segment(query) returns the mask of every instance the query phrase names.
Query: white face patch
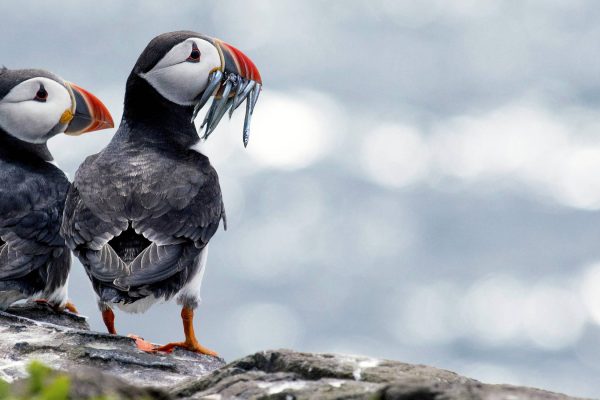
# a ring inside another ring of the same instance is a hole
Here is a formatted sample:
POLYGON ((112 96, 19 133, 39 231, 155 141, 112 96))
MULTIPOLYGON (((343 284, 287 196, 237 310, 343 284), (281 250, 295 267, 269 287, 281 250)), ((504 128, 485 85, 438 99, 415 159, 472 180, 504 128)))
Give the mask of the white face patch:
POLYGON ((67 89, 56 81, 41 76, 24 81, 13 88, 0 102, 0 125, 7 133, 24 141, 32 143, 43 143, 47 141, 48 135, 58 124, 63 113, 67 110, 72 108, 72 99, 67 89), (47 94, 45 102, 34 100, 42 85, 47 94))
POLYGON ((197 97, 205 88, 211 71, 221 67, 221 59, 217 48, 208 41, 198 38, 190 38, 173 47, 149 72, 140 75, 164 97, 174 103, 181 105, 192 105, 197 97), (193 49, 194 42, 200 52, 200 60, 196 62, 188 61, 193 49))

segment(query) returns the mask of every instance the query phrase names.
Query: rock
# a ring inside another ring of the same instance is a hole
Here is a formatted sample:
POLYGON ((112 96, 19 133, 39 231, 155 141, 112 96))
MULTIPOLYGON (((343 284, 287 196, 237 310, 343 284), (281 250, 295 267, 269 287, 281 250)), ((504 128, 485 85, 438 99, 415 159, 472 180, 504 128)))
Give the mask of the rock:
POLYGON ((170 386, 190 377, 199 378, 224 365, 222 359, 197 354, 178 349, 171 354, 148 354, 137 349, 132 338, 89 331, 84 318, 67 313, 60 314, 47 310, 47 306, 33 303, 27 303, 17 307, 12 307, 6 312, 0 312, 0 378, 10 382, 26 376, 26 366, 29 360, 38 360, 55 369, 62 370, 76 370, 82 367, 95 367, 135 385, 146 386, 170 386), (28 317, 37 317, 35 321, 28 317))
MULTIPOLYGON (((94 368, 80 367, 74 370, 62 371, 52 371, 44 380, 46 385, 51 384, 56 379, 61 376, 68 376, 69 380, 68 389, 68 399, 155 399, 165 400, 172 399, 172 396, 164 389, 132 385, 118 378, 111 375, 105 374, 94 368)), ((15 382, 11 388, 11 392, 19 398, 28 398, 32 397, 30 392, 31 384, 29 380, 23 379, 15 382)), ((49 398, 47 397, 34 397, 37 398, 49 398)), ((60 397, 51 397, 55 399, 60 397)))
POLYGON ((318 399, 462 400, 539 399, 557 400, 574 399, 567 396, 536 389, 504 385, 490 385, 437 368, 366 357, 295 352, 288 350, 267 351, 254 354, 225 365, 223 360, 180 350, 171 355, 154 355, 139 351, 130 338, 89 331, 85 318, 67 313, 56 313, 43 305, 27 303, 0 313, 0 378, 13 382, 15 392, 28 385, 19 379, 26 377, 26 366, 30 360, 38 360, 70 377, 70 398, 161 399, 281 399, 289 400, 318 399))
POLYGON ((365 357, 324 354, 301 353, 285 350, 262 352, 243 358, 215 371, 206 377, 179 384, 170 391, 175 398, 186 399, 282 399, 289 400, 316 399, 341 399, 434 400, 467 399, 471 400, 530 399, 565 400, 574 398, 541 390, 505 385, 487 385, 451 372, 431 367, 365 357))
POLYGON ((42 304, 34 303, 24 303, 11 306, 7 312, 10 314, 38 321, 42 321, 56 325, 68 327, 83 330, 89 330, 90 328, 87 322, 87 318, 67 311, 63 312, 58 312, 48 305, 43 303, 42 304))

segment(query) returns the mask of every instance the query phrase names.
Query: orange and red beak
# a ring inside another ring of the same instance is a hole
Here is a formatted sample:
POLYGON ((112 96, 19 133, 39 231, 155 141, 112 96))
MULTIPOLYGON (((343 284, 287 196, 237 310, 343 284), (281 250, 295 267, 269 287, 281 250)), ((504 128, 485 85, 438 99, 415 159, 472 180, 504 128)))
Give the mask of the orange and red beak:
POLYGON ((222 55, 225 73, 233 73, 243 78, 243 79, 253 81, 262 86, 262 79, 258 69, 251 59, 238 49, 227 43, 217 39, 215 39, 215 43, 219 49, 222 55))
POLYGON ((105 129, 114 128, 114 123, 111 114, 103 103, 95 96, 86 90, 72 83, 66 82, 67 86, 71 89, 73 99, 73 108, 71 118, 64 134, 76 136, 89 132, 105 129))
POLYGON ((210 39, 218 50, 221 57, 221 68, 211 72, 207 86, 196 105, 193 114, 192 121, 195 119, 200 109, 207 103, 211 96, 216 96, 200 128, 207 127, 202 137, 206 139, 214 130, 228 109, 229 117, 246 99, 246 112, 243 133, 243 142, 246 147, 249 139, 251 117, 262 87, 262 79, 257 67, 243 52, 233 46, 218 39, 210 39))

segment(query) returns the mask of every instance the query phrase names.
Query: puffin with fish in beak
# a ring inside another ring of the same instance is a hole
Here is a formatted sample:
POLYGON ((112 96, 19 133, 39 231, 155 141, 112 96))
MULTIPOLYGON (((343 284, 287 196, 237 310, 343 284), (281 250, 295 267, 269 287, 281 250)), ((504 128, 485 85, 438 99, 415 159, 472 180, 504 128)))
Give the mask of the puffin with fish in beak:
POLYGON ((44 70, 32 69, 10 70, 2 67, 0 76, 0 310, 4 310, 16 301, 30 299, 46 303, 58 311, 66 309, 76 313, 75 307, 67 300, 67 284, 71 263, 70 251, 59 234, 69 182, 64 173, 52 163, 53 159, 46 144, 49 139, 58 134, 77 135, 114 126, 111 116, 105 106, 92 94, 72 83, 66 82, 57 76, 44 70))
POLYGON ((199 343, 194 332, 193 317, 200 300, 200 289, 207 260, 209 242, 222 221, 225 227, 225 212, 218 177, 208 158, 192 148, 201 140, 193 121, 212 97, 212 103, 201 126, 203 139, 208 138, 226 113, 230 115, 246 100, 246 113, 242 136, 244 145, 248 145, 251 117, 262 86, 261 76, 253 62, 239 50, 222 41, 189 30, 161 34, 152 40, 139 57, 127 81, 122 122, 111 142, 99 153, 88 157, 79 168, 68 195, 62 232, 69 246, 82 263, 95 291, 104 322, 109 333, 116 334, 113 306, 128 312, 145 312, 153 303, 174 298, 182 308, 181 315, 185 337, 184 341, 155 346, 137 337, 137 344, 142 350, 170 352, 177 347, 208 355, 217 354, 199 343))

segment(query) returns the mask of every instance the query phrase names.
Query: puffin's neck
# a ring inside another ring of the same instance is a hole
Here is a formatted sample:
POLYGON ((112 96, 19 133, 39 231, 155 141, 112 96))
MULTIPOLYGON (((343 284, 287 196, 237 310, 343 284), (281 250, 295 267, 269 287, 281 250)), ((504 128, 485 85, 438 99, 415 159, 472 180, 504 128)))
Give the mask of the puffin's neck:
POLYGON ((129 127, 128 134, 128 139, 167 145, 177 145, 188 148, 198 142, 199 137, 191 120, 194 106, 182 106, 171 102, 163 97, 143 79, 132 72, 127 82, 124 106, 123 121, 129 127))
POLYGON ((0 128, 0 152, 3 156, 17 158, 21 160, 36 161, 53 161, 53 158, 48 148, 46 143, 39 144, 31 143, 20 140, 9 134, 7 132, 0 128))

